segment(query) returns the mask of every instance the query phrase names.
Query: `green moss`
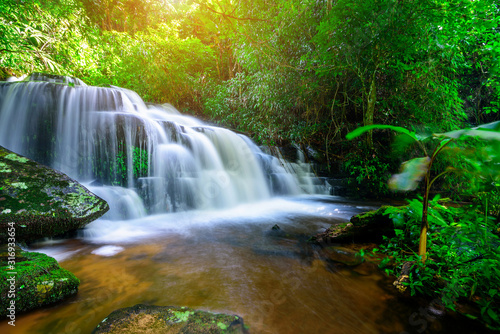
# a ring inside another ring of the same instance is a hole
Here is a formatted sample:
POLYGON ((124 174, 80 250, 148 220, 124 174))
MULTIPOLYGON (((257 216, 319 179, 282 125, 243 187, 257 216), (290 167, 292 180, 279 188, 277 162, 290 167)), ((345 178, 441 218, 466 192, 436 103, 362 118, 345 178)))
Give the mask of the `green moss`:
POLYGON ((0 162, 0 173, 8 173, 12 172, 12 171, 7 164, 0 162))
POLYGON ((362 213, 359 214, 353 217, 350 221, 354 226, 358 226, 362 225, 371 224, 377 221, 382 220, 387 220, 387 216, 384 215, 385 211, 388 207, 389 206, 381 206, 379 209, 362 213))
POLYGON ((392 220, 389 216, 384 214, 388 206, 383 206, 376 210, 358 214, 352 217, 349 223, 345 223, 333 225, 324 232, 317 235, 311 238, 310 241, 319 244, 344 243, 350 243, 354 242, 358 243, 371 242, 380 242, 384 236, 390 237, 394 235, 394 224, 392 220))
POLYGON ((222 330, 226 330, 228 327, 226 324, 219 322, 218 321, 217 326, 222 330))
POLYGON ((243 319, 235 315, 217 314, 183 307, 139 305, 135 306, 114 311, 99 324, 93 333, 119 333, 121 334, 146 332, 151 333, 189 333, 191 334, 214 333, 248 333, 243 323, 243 319))
POLYGON ((5 159, 10 159, 8 160, 16 161, 21 163, 25 163, 29 161, 30 160, 26 158, 18 155, 16 154, 11 153, 4 156, 5 159))
POLYGON ((191 315, 195 313, 193 312, 188 311, 180 312, 174 311, 171 313, 173 313, 175 317, 173 320, 175 322, 186 322, 191 315))
POLYGON ((42 237, 53 236, 82 227, 103 214, 108 210, 107 203, 91 193, 78 183, 61 173, 20 156, 0 147, 0 163, 8 167, 2 167, 4 172, 0 174, 0 212, 6 213, 0 216, 0 242, 6 242, 7 223, 16 223, 16 241, 21 242, 29 242, 42 237))
POLYGON ((0 255, 0 263, 4 264, 0 269, 0 317, 5 317, 12 299, 15 301, 15 305, 16 313, 33 309, 59 301, 74 294, 78 291, 79 280, 70 272, 60 267, 55 259, 41 253, 31 252, 27 252, 17 249, 15 253, 15 264, 9 263, 9 252, 4 251, 0 255), (15 281, 15 285, 10 283, 15 281))

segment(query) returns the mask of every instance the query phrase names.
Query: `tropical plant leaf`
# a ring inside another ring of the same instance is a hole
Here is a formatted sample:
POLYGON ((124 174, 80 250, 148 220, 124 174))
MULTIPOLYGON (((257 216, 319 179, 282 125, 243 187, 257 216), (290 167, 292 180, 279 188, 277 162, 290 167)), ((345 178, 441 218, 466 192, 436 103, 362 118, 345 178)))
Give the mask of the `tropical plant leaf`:
POLYGON ((375 125, 370 125, 361 127, 354 130, 346 135, 347 139, 351 140, 363 134, 364 133, 374 129, 390 129, 394 131, 402 133, 407 135, 414 139, 415 141, 419 141, 424 139, 428 137, 423 137, 417 136, 415 132, 412 132, 402 127, 388 125, 374 124, 375 125))
POLYGON ((428 170, 430 162, 430 157, 424 157, 422 158, 416 158, 408 161, 402 164, 401 173, 393 175, 389 181, 389 189, 397 191, 408 191, 415 190, 422 179, 428 170))
POLYGON ((444 137, 449 138, 458 139, 464 136, 468 136, 475 137, 486 140, 500 140, 500 121, 497 121, 485 124, 484 124, 474 128, 457 130, 452 131, 444 133, 440 133, 434 134, 434 137, 444 137))

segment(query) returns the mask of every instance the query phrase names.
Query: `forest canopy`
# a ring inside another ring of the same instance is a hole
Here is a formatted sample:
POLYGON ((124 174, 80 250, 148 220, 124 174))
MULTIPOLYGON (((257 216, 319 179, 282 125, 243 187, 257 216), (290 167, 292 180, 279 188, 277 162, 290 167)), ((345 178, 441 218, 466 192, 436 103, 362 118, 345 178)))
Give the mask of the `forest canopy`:
MULTIPOLYGON (((499 98, 499 6, 493 1, 434 0, 418 1, 384 0, 365 1, 355 0, 257 0, 56 0, 4 0, 0 5, 0 66, 3 79, 39 71, 75 76, 92 85, 116 85, 135 90, 148 102, 171 103, 183 111, 196 114, 249 134, 259 142, 268 144, 294 142, 315 146, 328 154, 345 144, 344 135, 357 126, 378 123, 417 128, 425 124, 435 130, 450 130, 467 123, 474 125, 498 119, 499 98)), ((366 140, 368 146, 374 145, 369 135, 366 140)))
MULTIPOLYGON (((0 5, 0 80, 41 72, 79 77, 89 85, 102 86, 114 85, 134 90, 148 103, 170 103, 184 112, 249 135, 260 145, 301 146, 306 157, 316 163, 314 172, 328 180, 340 180, 348 195, 380 199, 392 196, 413 196, 407 206, 391 207, 384 213, 394 221, 394 236, 385 238, 378 251, 387 255, 380 265, 391 275, 403 274, 404 263, 413 263, 414 272, 406 275, 411 292, 439 298, 447 308, 454 310, 456 300, 474 302, 481 312, 472 319, 480 318, 492 328, 499 329, 500 282, 500 144, 500 4, 496 0, 128 0, 1 0, 0 5), (388 189, 388 180, 392 189, 403 191, 396 195, 388 189), (401 172, 391 177, 401 165, 401 172)), ((135 176, 145 174, 145 162, 134 169, 135 176)), ((143 151, 138 150, 128 156, 140 162, 143 151)), ((108 169, 116 175, 116 164, 108 169)))

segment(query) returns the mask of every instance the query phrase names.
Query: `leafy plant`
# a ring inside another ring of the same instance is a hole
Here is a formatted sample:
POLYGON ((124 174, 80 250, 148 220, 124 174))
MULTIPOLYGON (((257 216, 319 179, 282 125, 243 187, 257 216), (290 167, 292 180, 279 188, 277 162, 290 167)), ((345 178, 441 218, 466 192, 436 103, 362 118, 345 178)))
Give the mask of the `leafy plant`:
POLYGON ((139 147, 134 147, 132 151, 133 151, 133 174, 135 178, 144 177, 148 175, 149 167, 149 159, 148 152, 145 150, 139 147))
POLYGON ((406 191, 415 189, 423 177, 424 179, 424 189, 418 254, 421 259, 422 263, 425 263, 427 255, 427 236, 429 227, 428 220, 429 195, 431 187, 435 180, 441 176, 454 170, 454 167, 449 167, 435 176, 431 178, 431 168, 434 161, 439 154, 445 147, 455 140, 465 136, 470 136, 490 141, 497 141, 493 145, 497 145, 500 138, 500 122, 493 122, 471 129, 466 129, 458 130, 426 136, 419 136, 415 133, 401 127, 386 125, 373 125, 361 127, 350 133, 345 137, 352 139, 374 129, 390 129, 404 134, 419 143, 423 150, 425 155, 423 158, 416 158, 403 163, 401 173, 393 176, 389 182, 390 188, 394 190, 401 190, 406 191), (437 138, 438 142, 431 154, 427 154, 423 141, 437 138))
POLYGON ((421 294, 440 298, 445 307, 457 311, 460 304, 475 303, 480 311, 476 314, 468 314, 473 318, 479 317, 492 328, 500 329, 500 320, 498 316, 500 308, 500 297, 497 290, 500 285, 500 238, 494 233, 495 227, 494 221, 477 210, 477 206, 473 205, 458 207, 448 206, 437 196, 429 201, 429 257, 424 265, 417 252, 422 210, 422 200, 410 200, 407 206, 399 207, 390 207, 384 212, 394 221, 396 236, 385 240, 378 250, 388 255, 380 264, 387 274, 399 276, 404 263, 412 263, 412 267, 408 275, 408 281, 403 283, 410 289, 412 295, 421 294))
POLYGON ((367 152, 363 153, 351 153, 345 156, 344 170, 351 176, 348 180, 348 185, 356 190, 357 195, 364 196, 386 195, 389 194, 389 189, 387 185, 390 175, 390 165, 376 154, 374 153, 367 152))

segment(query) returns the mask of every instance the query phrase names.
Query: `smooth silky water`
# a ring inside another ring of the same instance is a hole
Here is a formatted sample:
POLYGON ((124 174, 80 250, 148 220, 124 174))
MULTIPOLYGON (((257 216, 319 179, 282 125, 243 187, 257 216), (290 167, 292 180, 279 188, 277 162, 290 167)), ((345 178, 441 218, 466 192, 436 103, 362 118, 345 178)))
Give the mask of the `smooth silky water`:
POLYGON ((338 197, 319 195, 326 190, 303 161, 287 162, 266 154, 246 137, 181 115, 172 106, 148 106, 133 92, 116 87, 89 87, 77 79, 34 75, 24 82, 0 83, 0 145, 67 173, 110 204, 110 211, 80 231, 77 237, 32 244, 28 250, 44 252, 54 257, 81 280, 78 294, 57 304, 16 316, 16 328, 0 321, 0 333, 90 333, 112 310, 137 304, 172 305, 240 315, 253 333, 362 333, 441 332, 461 332, 463 321, 438 319, 398 299, 391 286, 391 281, 373 265, 366 263, 351 267, 332 260, 332 249, 311 245, 306 239, 335 223, 346 222, 352 215, 378 206, 348 202, 338 197))

